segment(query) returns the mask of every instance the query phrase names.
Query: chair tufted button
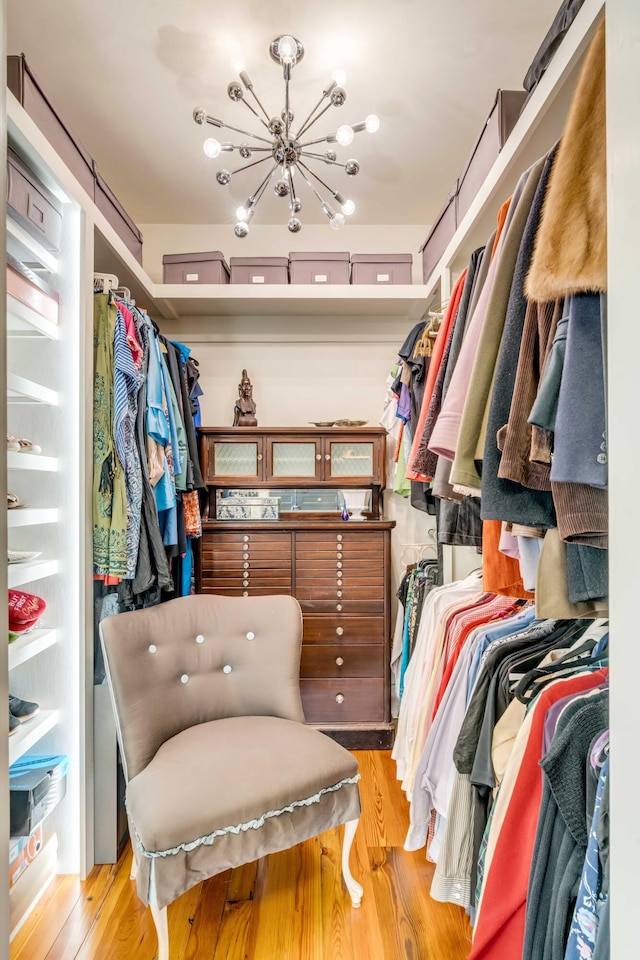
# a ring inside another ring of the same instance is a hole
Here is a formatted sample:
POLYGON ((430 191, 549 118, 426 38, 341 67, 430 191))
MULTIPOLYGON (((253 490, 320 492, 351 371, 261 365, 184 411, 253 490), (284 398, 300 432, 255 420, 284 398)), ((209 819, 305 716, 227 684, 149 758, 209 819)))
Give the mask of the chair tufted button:
POLYGON ((155 644, 151 644, 148 648, 148 650, 151 654, 155 654, 157 651, 157 647, 155 644))
POLYGON ((180 678, 181 683, 186 684, 189 682, 189 677, 187 674, 183 674, 180 678))
POLYGON ((232 667, 229 665, 225 665, 223 668, 223 673, 228 674, 230 674, 232 671, 232 667))
POLYGON ((255 634, 253 631, 249 631, 246 635, 247 640, 251 641, 255 639, 255 634))
POLYGON ((200 644, 204 643, 205 638, 204 637, 203 635, 200 635, 196 636, 196 643, 200 644))

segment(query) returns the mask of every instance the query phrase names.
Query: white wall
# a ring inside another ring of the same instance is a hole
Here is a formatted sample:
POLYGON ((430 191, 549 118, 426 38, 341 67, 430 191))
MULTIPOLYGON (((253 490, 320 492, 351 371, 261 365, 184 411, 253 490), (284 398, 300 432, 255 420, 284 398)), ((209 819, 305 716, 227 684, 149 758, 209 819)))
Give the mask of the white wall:
POLYGON ((328 224, 308 224, 296 235, 290 233, 283 221, 283 225, 268 225, 252 224, 250 234, 242 240, 235 237, 232 222, 226 225, 186 224, 140 224, 143 235, 143 266, 154 282, 162 282, 162 256, 167 253, 175 253, 222 250, 227 260, 232 256, 288 256, 290 251, 338 251, 347 250, 352 253, 411 253, 413 257, 413 283, 422 283, 421 256, 418 251, 429 231, 429 227, 413 225, 361 225, 350 223, 340 232, 333 231, 328 224))

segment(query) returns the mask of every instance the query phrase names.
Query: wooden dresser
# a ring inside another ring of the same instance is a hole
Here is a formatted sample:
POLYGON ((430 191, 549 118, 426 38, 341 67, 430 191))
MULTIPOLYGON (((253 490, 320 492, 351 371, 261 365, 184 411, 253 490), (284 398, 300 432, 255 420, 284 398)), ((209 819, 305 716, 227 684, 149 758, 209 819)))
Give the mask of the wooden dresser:
POLYGON ((389 748, 394 734, 390 714, 390 535, 394 524, 378 518, 383 485, 385 430, 377 428, 350 430, 318 430, 238 428, 200 428, 201 460, 209 497, 197 566, 197 591, 234 596, 289 594, 297 598, 303 611, 304 632, 301 665, 301 691, 306 720, 350 748, 389 748), (278 521, 215 521, 216 493, 222 489, 292 490, 307 492, 311 498, 351 487, 368 488, 372 491, 371 518, 364 521, 341 521, 338 510, 316 511, 281 511, 278 521), (236 458, 232 445, 243 445, 236 458))

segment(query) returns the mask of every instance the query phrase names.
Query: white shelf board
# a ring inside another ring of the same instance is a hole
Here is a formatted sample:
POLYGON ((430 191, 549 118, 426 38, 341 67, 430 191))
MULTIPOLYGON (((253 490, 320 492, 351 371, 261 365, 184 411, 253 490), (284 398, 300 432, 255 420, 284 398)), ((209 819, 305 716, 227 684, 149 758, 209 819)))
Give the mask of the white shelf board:
POLYGON ((36 508, 24 507, 22 508, 14 508, 7 511, 7 527, 14 528, 24 526, 39 525, 59 522, 59 510, 56 508, 36 508))
POLYGON ((59 328, 57 324, 49 320, 14 296, 7 294, 7 336, 12 339, 28 339, 36 337, 44 337, 52 339, 59 339, 59 328))
POLYGON ((41 710, 34 718, 21 724, 14 734, 9 737, 9 763, 12 764, 31 749, 49 732, 56 726, 59 716, 59 710, 41 710))
POLYGON ((54 406, 58 405, 59 400, 59 396, 57 392, 40 384, 12 373, 7 373, 7 399, 9 403, 42 403, 54 406))
POLYGON ((284 285, 278 284, 261 286, 241 285, 204 285, 156 284, 154 288, 155 298, 168 306, 167 313, 180 317, 212 316, 219 317, 277 317, 288 316, 313 317, 339 316, 350 317, 392 317, 409 321, 421 319, 425 311, 426 288, 422 285, 284 285))
POLYGON ((6 222, 6 227, 8 238, 8 244, 11 252, 11 241, 17 242, 19 249, 19 260, 28 260, 26 265, 33 269, 43 269, 55 273, 59 270, 58 262, 55 256, 47 250, 15 221, 7 215, 6 222))
POLYGON ((58 638, 58 630, 44 628, 31 631, 10 644, 8 650, 8 656, 9 670, 11 670, 36 656, 56 643, 58 638))
POLYGON ((21 470, 27 470, 51 472, 57 472, 59 469, 59 462, 57 457, 53 457, 24 453, 13 451, 7 451, 7 465, 8 469, 21 470))
POLYGON ((438 286, 445 271, 453 266, 462 268, 475 248, 484 244, 494 228, 498 209, 512 192, 520 175, 537 159, 545 154, 562 135, 582 57, 597 28, 606 0, 586 0, 580 10, 536 88, 532 93, 510 135, 442 256, 424 285, 425 295, 430 297, 438 286))
POLYGON ((42 579, 47 577, 56 575, 60 569, 59 561, 57 560, 39 561, 35 561, 22 563, 13 563, 8 565, 8 587, 13 588, 42 579))

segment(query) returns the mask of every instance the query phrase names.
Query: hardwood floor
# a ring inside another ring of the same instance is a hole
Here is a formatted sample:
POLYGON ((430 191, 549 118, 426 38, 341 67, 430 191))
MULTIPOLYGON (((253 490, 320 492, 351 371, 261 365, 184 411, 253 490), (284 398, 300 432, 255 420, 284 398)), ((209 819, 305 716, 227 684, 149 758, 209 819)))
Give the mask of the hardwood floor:
MULTIPOLYGON (((466 960, 471 944, 470 926, 461 908, 434 902, 429 895, 433 866, 426 861, 423 851, 409 853, 402 849, 408 824, 408 806, 395 777, 395 765, 388 751, 359 751, 363 813, 352 851, 352 872, 365 888, 361 909, 353 910, 340 875, 341 829, 332 830, 295 848, 217 876, 186 893, 168 909, 172 960, 466 960)), ((130 877, 131 851, 128 847, 117 865, 96 867, 84 884, 72 877, 58 877, 13 941, 10 960, 153 960, 158 945, 150 913, 139 901, 130 877)))

